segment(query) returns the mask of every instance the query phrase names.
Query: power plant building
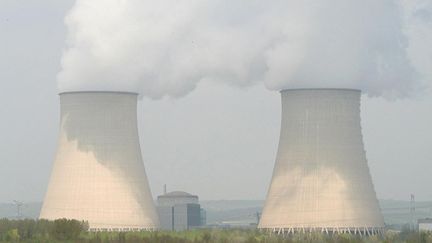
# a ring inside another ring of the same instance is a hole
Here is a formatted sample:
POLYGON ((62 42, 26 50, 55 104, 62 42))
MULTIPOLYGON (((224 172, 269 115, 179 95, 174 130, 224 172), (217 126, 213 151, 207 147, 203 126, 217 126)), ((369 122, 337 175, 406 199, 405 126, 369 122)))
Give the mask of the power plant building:
POLYGON ((61 108, 61 124, 58 148, 49 184, 41 212, 40 218, 52 220, 63 218, 88 221, 90 230, 99 231, 155 230, 159 228, 159 221, 145 171, 140 148, 137 121, 137 94, 120 92, 72 92, 60 94, 61 108))
POLYGON ((161 227, 162 230, 179 231, 187 230, 199 227, 205 225, 205 212, 200 206, 198 196, 194 195, 185 192, 177 191, 172 192, 163 194, 165 195, 158 196, 157 202, 158 204, 157 209, 159 216, 161 227))
POLYGON ((425 219, 418 219, 418 230, 421 231, 425 231, 432 232, 432 218, 427 218, 425 219))
POLYGON ((298 89, 281 91, 282 109, 282 120, 279 147, 271 183, 259 225, 259 228, 266 229, 280 233, 311 232, 338 233, 348 233, 366 235, 378 234, 382 233, 384 225, 368 166, 362 138, 360 119, 360 104, 361 94, 360 90, 336 89, 298 89))

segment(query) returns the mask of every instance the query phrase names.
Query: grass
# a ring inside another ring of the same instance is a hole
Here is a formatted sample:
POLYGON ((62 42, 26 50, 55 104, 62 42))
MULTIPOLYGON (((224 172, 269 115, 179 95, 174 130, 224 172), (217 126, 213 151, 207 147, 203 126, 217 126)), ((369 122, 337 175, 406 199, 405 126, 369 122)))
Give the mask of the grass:
POLYGON ((362 237, 353 235, 343 234, 338 235, 308 234, 298 234, 291 236, 283 236, 273 235, 255 230, 232 230, 198 230, 179 232, 138 232, 116 233, 113 232, 89 233, 84 234, 80 242, 117 243, 298 243, 306 242, 309 243, 324 243, 328 242, 345 243, 401 243, 405 242, 410 243, 432 243, 432 233, 406 232, 396 233, 398 232, 388 232, 383 236, 362 237))

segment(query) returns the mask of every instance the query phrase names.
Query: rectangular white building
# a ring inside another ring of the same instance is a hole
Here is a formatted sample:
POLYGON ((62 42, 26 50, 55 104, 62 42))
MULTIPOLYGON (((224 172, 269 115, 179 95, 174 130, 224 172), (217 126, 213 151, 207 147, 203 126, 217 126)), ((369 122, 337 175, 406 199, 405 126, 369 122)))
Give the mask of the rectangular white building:
POLYGON ((418 222, 418 227, 419 231, 432 231, 432 218, 428 218, 426 219, 419 219, 418 222))

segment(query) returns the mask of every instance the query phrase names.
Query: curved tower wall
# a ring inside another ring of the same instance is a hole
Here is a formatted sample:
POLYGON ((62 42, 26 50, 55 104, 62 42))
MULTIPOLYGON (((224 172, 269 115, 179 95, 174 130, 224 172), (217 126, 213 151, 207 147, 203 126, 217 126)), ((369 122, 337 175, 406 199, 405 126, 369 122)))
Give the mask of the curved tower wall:
POLYGON ((383 220, 377 200, 368 166, 361 133, 360 114, 360 104, 361 92, 357 90, 323 89, 305 89, 303 90, 286 90, 281 92, 282 100, 282 121, 278 153, 271 183, 259 227, 287 233, 299 231, 343 232, 371 234, 380 232, 384 226, 383 220))
POLYGON ((91 230, 151 230, 158 228, 159 222, 150 190, 142 159, 139 141, 137 122, 137 95, 132 93, 102 92, 75 92, 60 94, 61 108, 61 127, 58 148, 48 188, 41 212, 40 218, 52 220, 62 218, 82 220, 88 221, 91 230))

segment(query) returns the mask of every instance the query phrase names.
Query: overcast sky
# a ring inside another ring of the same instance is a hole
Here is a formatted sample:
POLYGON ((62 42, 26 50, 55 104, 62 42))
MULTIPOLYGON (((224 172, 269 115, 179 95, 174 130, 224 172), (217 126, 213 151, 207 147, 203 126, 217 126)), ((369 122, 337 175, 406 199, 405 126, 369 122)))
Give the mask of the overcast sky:
MULTIPOLYGON (((199 195, 201 199, 264 199, 271 177, 279 137, 280 119, 280 98, 277 92, 269 91, 261 84, 246 88, 232 87, 228 85, 202 82, 193 92, 180 99, 167 98, 155 101, 145 98, 141 101, 139 106, 141 142, 145 165, 153 195, 160 195, 164 184, 168 184, 168 190, 183 190, 199 195)), ((59 124, 59 108, 57 92, 56 76, 60 69, 60 61, 65 42, 66 29, 63 22, 66 12, 73 5, 73 0, 0 0, 0 202, 23 201, 42 201, 48 182, 55 153, 59 124)), ((401 199, 408 200, 411 193, 415 194, 417 200, 432 200, 432 145, 432 95, 428 90, 412 98, 394 101, 363 97, 362 108, 362 124, 368 159, 378 199, 401 199)))

